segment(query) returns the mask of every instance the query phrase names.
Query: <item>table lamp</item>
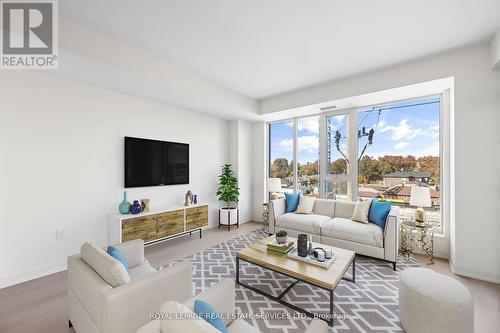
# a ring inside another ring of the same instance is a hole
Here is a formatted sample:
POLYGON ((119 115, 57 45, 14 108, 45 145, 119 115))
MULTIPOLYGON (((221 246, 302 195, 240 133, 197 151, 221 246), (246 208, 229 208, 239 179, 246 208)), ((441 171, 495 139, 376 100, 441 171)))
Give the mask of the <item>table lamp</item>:
POLYGON ((425 212, 422 207, 431 207, 431 203, 430 190, 428 187, 424 187, 414 186, 411 190, 410 205, 418 207, 415 213, 415 225, 419 227, 425 227, 425 212))
POLYGON ((271 200, 274 200, 278 198, 276 194, 276 193, 281 192, 282 192, 281 179, 279 178, 268 178, 267 187, 267 191, 271 193, 271 200))

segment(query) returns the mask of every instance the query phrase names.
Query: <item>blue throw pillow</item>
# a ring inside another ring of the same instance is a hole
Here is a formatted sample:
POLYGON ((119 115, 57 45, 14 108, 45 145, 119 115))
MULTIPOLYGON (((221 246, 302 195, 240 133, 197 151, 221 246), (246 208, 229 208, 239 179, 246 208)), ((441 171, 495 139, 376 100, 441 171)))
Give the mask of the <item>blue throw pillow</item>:
POLYGON ((379 225, 383 230, 385 229, 385 225, 387 217, 391 209, 392 203, 390 202, 382 202, 374 198, 371 203, 371 205, 368 218, 369 222, 379 225))
POLYGON ((224 321, 219 313, 209 304, 205 302, 200 300, 196 300, 194 304, 194 312, 218 330, 224 333, 229 333, 225 325, 224 321))
POLYGON ((121 251, 116 248, 112 246, 108 246, 107 251, 107 253, 117 260, 121 263, 122 263, 126 270, 128 271, 128 262, 125 256, 121 251))
POLYGON ((295 212, 299 203, 300 193, 286 193, 285 191, 286 205, 286 213, 295 212))

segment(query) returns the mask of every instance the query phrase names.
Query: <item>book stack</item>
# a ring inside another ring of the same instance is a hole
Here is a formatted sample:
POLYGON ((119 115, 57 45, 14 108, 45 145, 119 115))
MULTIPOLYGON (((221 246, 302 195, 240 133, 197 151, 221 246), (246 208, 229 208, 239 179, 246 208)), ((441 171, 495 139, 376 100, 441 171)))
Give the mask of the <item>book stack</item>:
POLYGON ((278 252, 276 253, 286 254, 293 250, 295 248, 294 243, 293 241, 287 241, 287 242, 283 244, 279 244, 274 240, 267 244, 267 248, 269 251, 278 252))

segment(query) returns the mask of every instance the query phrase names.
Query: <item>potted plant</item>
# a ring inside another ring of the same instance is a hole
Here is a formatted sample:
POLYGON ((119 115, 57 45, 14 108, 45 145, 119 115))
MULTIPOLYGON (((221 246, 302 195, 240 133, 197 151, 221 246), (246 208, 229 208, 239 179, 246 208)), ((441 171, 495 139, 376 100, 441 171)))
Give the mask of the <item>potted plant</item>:
POLYGON ((219 178, 219 185, 216 194, 219 200, 226 203, 225 206, 221 207, 219 213, 219 224, 226 225, 230 226, 231 225, 239 224, 238 217, 238 209, 237 204, 239 201, 239 188, 237 185, 237 179, 234 174, 233 170, 231 168, 231 164, 226 164, 222 166, 222 172, 219 178))
POLYGON ((279 244, 283 244, 287 242, 287 231, 283 230, 278 230, 275 235, 277 243, 279 244))

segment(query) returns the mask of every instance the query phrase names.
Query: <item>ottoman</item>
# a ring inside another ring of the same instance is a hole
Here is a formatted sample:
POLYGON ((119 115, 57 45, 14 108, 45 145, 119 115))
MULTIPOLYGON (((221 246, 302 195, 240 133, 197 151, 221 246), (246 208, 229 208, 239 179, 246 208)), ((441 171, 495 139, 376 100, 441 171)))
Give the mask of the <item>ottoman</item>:
POLYGON ((423 332, 430 333, 444 333, 448 332, 461 333, 469 333, 474 332, 474 310, 472 296, 465 286, 456 280, 448 276, 440 274, 426 268, 410 268, 403 271, 400 275, 399 302, 399 315, 402 326, 406 332, 411 333, 423 332))

